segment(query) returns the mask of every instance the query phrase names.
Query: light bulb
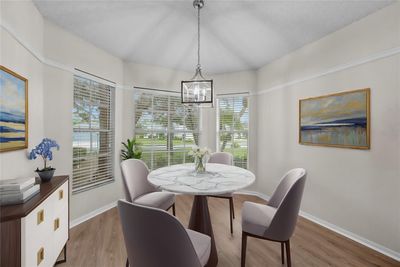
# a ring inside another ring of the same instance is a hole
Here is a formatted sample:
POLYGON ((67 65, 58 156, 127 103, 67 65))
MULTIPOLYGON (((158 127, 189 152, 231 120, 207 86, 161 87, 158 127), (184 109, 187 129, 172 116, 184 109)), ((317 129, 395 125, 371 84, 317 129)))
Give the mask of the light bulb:
POLYGON ((195 82, 197 83, 194 83, 194 92, 195 100, 198 101, 199 101, 200 97, 200 92, 199 83, 195 82))

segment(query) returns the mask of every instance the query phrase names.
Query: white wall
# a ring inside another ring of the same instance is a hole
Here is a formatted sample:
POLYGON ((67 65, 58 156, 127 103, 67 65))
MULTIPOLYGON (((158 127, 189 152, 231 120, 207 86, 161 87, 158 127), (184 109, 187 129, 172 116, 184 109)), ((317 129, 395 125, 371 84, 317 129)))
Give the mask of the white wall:
MULTIPOLYGON (((72 175, 72 117, 73 95, 73 77, 74 67, 122 84, 123 80, 123 62, 90 44, 43 19, 32 2, 28 1, 1 1, 2 22, 1 35, 1 64, 20 74, 28 79, 29 111, 29 145, 30 149, 40 142, 43 137, 54 138, 60 145, 60 151, 56 151, 51 165, 57 169, 56 174, 65 174, 72 175)), ((71 219, 75 219, 92 211, 115 201, 122 196, 121 177, 119 167, 119 155, 122 131, 123 108, 122 104, 123 94, 121 90, 117 90, 115 106, 115 182, 95 189, 71 196, 71 219)), ((1 179, 9 179, 34 175, 34 170, 42 164, 39 160, 29 161, 26 157, 27 150, 20 150, 16 151, 0 153, 1 171, 1 179)))
POLYGON ((399 80, 400 58, 398 54, 361 64, 289 85, 284 84, 325 72, 330 69, 376 55, 388 49, 400 48, 400 3, 396 3, 359 21, 277 60, 258 71, 258 102, 257 187, 261 192, 270 195, 284 172, 294 167, 306 167, 308 175, 302 206, 303 211, 392 250, 400 253, 400 144, 399 140, 400 124, 400 84, 399 80), (308 146, 298 144, 298 103, 299 99, 353 89, 371 87, 371 150, 361 150, 308 146))
MULTIPOLYGON (((43 104, 43 84, 42 65, 40 61, 26 50, 4 27, 1 27, 1 55, 0 53, 1 64, 28 79, 28 111, 28 124, 29 128, 28 135, 29 149, 40 142, 44 135, 43 104)), ((1 24, 24 37, 23 42, 29 44, 30 48, 41 54, 43 50, 43 20, 41 15, 31 2, 26 3, 18 2, 7 2, 1 1, 1 24), (21 17, 24 18, 31 23, 24 23, 21 17)), ((34 170, 42 164, 39 160, 33 161, 28 160, 26 154, 26 150, 15 150, 17 151, 4 152, 0 153, 0 179, 10 179, 30 176, 34 176, 34 170)))
POLYGON ((157 66, 153 65, 140 64, 129 62, 125 62, 124 67, 124 84, 130 86, 144 87, 156 89, 162 89, 175 91, 180 92, 181 80, 190 79, 193 75, 193 73, 185 72, 157 66))
MULTIPOLYGON (((51 66, 44 66, 44 103, 45 133, 47 137, 53 138, 58 141, 61 147, 60 151, 54 159, 52 164, 58 168, 57 173, 68 174, 72 177, 72 119, 73 97, 73 73, 51 66)), ((50 22, 45 21, 44 26, 44 54, 46 59, 56 62, 70 68, 77 68, 120 84, 123 82, 123 61, 90 44, 50 22)), ((123 91, 117 88, 115 96, 115 182, 87 191, 71 195, 71 219, 75 219, 94 210, 114 202, 122 196, 122 190, 121 177, 119 165, 119 152, 121 148, 121 142, 123 127, 122 121, 123 117, 123 91)))

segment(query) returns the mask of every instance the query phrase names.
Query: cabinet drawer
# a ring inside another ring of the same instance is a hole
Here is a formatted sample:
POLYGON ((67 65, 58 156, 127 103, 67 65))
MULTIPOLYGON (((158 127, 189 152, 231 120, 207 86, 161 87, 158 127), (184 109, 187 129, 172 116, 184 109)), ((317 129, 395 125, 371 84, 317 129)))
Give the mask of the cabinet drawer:
POLYGON ((68 229, 69 231, 68 224, 68 215, 69 214, 65 213, 54 219, 53 232, 53 244, 54 252, 53 257, 54 263, 59 255, 59 254, 62 250, 68 239, 68 229))
POLYGON ((34 267, 36 266, 43 267, 53 266, 56 261, 58 256, 68 239, 69 211, 68 213, 69 205, 69 184, 67 180, 60 186, 46 199, 44 201, 25 217, 21 219, 21 267, 34 267))
POLYGON ((54 210, 50 228, 51 236, 51 240, 48 241, 52 243, 52 252, 49 257, 53 263, 57 260, 58 256, 68 239, 68 224, 69 226, 68 218, 69 214, 68 210, 69 200, 68 202, 69 194, 69 186, 68 182, 66 182, 58 188, 47 200, 52 201, 54 210))
POLYGON ((70 183, 66 182, 61 186, 54 192, 50 198, 55 202, 54 203, 55 212, 58 216, 61 213, 67 213, 68 215, 68 206, 69 200, 68 202, 69 194, 69 184, 70 183))
POLYGON ((67 175, 53 176, 51 183, 40 183, 40 193, 36 195, 22 204, 1 206, 1 227, 0 266, 31 267, 53 267, 59 254, 62 250, 68 239, 69 233, 69 179, 67 175))
POLYGON ((50 255, 52 255, 52 247, 51 236, 52 232, 49 230, 52 224, 52 220, 54 216, 54 206, 52 202, 47 199, 37 207, 27 216, 21 219, 21 260, 22 266, 27 266, 31 267, 38 266, 51 266, 50 259, 50 255))

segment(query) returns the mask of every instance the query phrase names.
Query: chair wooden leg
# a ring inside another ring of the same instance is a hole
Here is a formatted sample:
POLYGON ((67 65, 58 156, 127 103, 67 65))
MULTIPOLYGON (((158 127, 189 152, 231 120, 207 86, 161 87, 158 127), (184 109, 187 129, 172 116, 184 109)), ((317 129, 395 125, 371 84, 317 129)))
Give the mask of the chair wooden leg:
POLYGON ((230 198, 230 204, 232 208, 232 215, 233 219, 235 219, 235 215, 234 206, 233 198, 234 197, 230 198))
POLYGON ((175 202, 172 206, 173 215, 176 216, 175 204, 175 202))
POLYGON ((290 247, 290 242, 289 240, 285 242, 286 249, 287 259, 287 266, 290 267, 291 267, 291 262, 290 247))
POLYGON ((129 261, 127 257, 126 263, 126 267, 129 267, 129 261))
POLYGON ((233 233, 233 203, 232 198, 229 199, 230 207, 230 229, 232 235, 233 233))
POLYGON ((284 258, 285 257, 284 252, 284 242, 281 242, 281 260, 283 265, 285 263, 284 258))
POLYGON ((242 232, 242 240, 241 261, 241 267, 245 267, 246 255, 247 240, 247 236, 246 233, 242 232))

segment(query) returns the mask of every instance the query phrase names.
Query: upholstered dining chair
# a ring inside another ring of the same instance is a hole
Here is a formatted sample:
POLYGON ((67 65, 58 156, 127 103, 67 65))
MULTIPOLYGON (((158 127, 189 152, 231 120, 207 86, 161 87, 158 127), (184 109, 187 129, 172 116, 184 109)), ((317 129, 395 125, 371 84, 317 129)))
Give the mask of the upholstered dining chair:
POLYGON ((267 205, 249 202, 244 202, 242 210, 242 245, 241 266, 245 267, 246 254, 247 236, 268 240, 281 243, 281 256, 282 264, 284 264, 284 247, 286 247, 287 266, 291 267, 290 244, 290 238, 294 231, 296 225, 306 178, 306 171, 301 168, 295 168, 286 173, 275 190, 267 205))
POLYGON ((173 216, 163 210, 127 202, 123 200, 118 200, 118 207, 129 261, 126 266, 155 267, 165 266, 166 267, 201 267, 206 265, 210 256, 211 246, 211 239, 209 236, 184 228, 182 224, 173 216))
MULTIPOLYGON (((232 154, 225 152, 216 152, 212 154, 211 154, 210 158, 208 162, 211 163, 216 163, 228 165, 233 165, 233 158, 232 154)), ((233 220, 235 217, 234 208, 233 197, 233 193, 226 193, 228 194, 216 195, 211 195, 208 197, 213 197, 227 199, 229 200, 230 212, 230 227, 231 235, 233 232, 233 220)))
POLYGON ((122 162, 121 166, 123 181, 123 186, 126 200, 129 202, 161 209, 166 210, 172 209, 174 216, 175 214, 175 194, 171 193, 158 191, 156 188, 147 181, 147 177, 149 172, 148 168, 144 162, 140 160, 136 159, 129 159, 122 162))

